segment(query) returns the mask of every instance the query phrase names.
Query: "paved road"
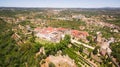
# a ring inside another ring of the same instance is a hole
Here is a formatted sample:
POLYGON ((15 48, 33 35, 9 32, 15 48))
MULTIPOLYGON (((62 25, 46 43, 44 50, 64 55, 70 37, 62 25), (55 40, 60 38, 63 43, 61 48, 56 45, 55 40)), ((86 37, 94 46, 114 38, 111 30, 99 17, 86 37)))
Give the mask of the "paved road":
POLYGON ((94 49, 94 47, 88 45, 78 41, 71 39, 71 42, 74 43, 80 44, 84 46, 85 47, 92 49, 94 49))

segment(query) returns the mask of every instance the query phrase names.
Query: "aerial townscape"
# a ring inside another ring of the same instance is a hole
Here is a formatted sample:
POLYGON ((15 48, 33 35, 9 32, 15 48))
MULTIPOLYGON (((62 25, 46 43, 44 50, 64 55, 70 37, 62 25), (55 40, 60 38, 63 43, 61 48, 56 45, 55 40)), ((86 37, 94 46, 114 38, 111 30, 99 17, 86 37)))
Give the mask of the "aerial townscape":
POLYGON ((0 7, 0 67, 120 67, 120 8, 68 8, 48 8, 22 7, 0 7))

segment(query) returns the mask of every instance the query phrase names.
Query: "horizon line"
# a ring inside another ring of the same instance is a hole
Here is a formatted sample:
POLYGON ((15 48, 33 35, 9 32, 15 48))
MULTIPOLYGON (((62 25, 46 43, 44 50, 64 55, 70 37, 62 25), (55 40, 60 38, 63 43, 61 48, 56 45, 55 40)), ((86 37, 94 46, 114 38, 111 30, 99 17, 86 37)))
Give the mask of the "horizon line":
POLYGON ((6 6, 0 6, 0 8, 120 8, 120 7, 22 7, 16 6, 18 7, 6 6))

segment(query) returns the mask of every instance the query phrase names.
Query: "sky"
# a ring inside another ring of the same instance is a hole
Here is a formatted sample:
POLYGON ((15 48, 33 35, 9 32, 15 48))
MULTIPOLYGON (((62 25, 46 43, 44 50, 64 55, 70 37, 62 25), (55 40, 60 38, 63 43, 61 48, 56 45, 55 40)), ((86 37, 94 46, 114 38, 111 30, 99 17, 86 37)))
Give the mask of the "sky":
POLYGON ((0 7, 46 7, 61 8, 95 8, 110 7, 120 7, 120 0, 0 0, 0 7))

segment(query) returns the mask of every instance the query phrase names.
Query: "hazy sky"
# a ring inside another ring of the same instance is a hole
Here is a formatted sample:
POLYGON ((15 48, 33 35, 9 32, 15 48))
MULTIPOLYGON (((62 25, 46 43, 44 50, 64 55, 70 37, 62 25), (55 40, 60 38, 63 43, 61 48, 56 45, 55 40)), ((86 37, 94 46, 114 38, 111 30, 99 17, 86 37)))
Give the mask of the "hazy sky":
POLYGON ((81 8, 90 8, 105 7, 120 7, 120 0, 0 0, 0 7, 58 7, 61 8, 59 7, 65 8, 70 7, 74 8, 72 7, 81 8))

